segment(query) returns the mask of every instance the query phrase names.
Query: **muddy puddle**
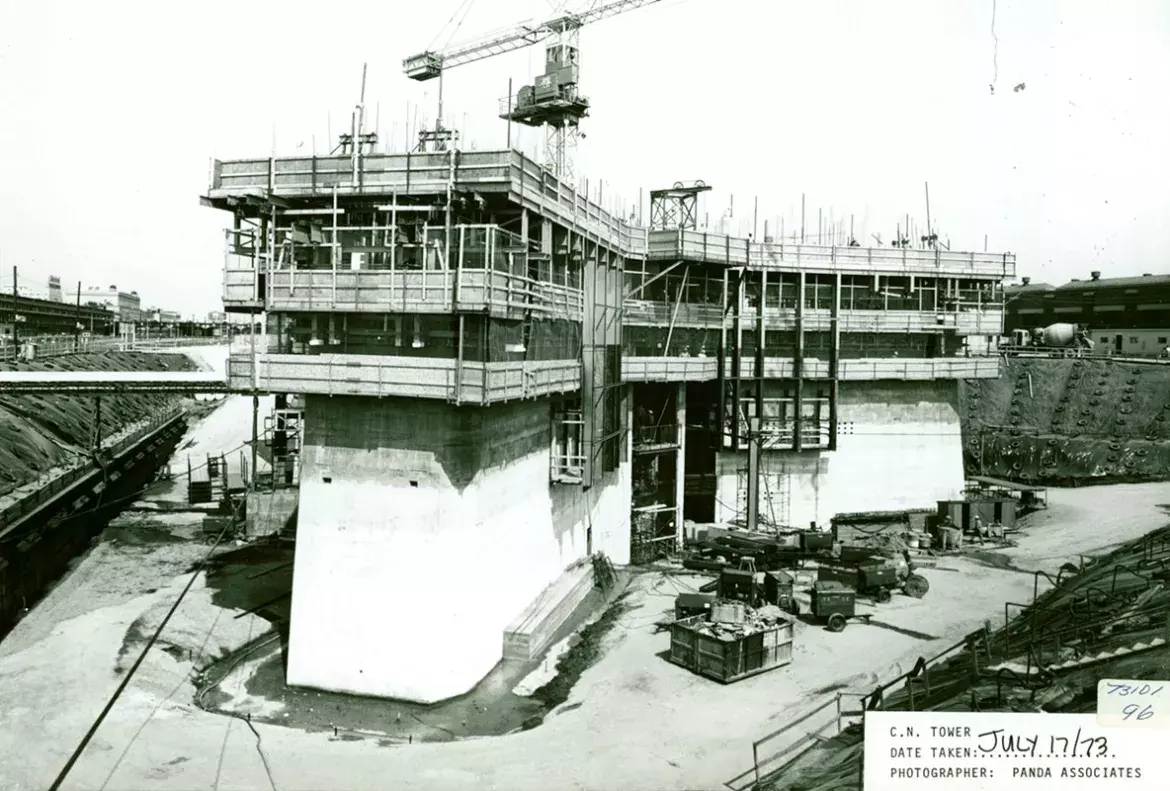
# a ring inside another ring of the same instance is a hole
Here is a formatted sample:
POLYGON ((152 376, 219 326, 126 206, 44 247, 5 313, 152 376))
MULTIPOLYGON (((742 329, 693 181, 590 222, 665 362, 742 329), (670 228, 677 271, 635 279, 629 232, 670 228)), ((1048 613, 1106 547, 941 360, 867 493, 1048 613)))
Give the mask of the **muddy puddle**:
POLYGON ((196 701, 203 709, 311 731, 326 732, 338 739, 377 738, 384 745, 418 742, 444 742, 467 738, 501 735, 538 726, 547 714, 565 701, 582 672, 599 658, 602 641, 627 607, 622 597, 605 597, 597 590, 590 594, 552 641, 553 645, 581 630, 557 662, 554 677, 525 697, 512 690, 541 663, 502 661, 473 690, 464 695, 429 705, 290 687, 285 684, 293 554, 290 542, 256 542, 216 557, 206 575, 213 602, 221 607, 255 613, 272 625, 271 631, 201 670, 197 685, 196 701), (580 627, 594 617, 593 623, 580 627))

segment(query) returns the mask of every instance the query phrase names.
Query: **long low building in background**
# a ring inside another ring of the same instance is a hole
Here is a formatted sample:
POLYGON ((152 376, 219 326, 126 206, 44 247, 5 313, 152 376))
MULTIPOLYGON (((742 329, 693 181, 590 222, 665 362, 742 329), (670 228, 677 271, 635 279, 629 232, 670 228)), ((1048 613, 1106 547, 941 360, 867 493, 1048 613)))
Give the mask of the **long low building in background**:
POLYGON ((1020 284, 1007 286, 1005 290, 1009 298, 1005 320, 1005 331, 1028 330, 1057 323, 1072 323, 1087 328, 1087 335, 1101 351, 1132 357, 1152 357, 1162 355, 1170 344, 1170 275, 1149 273, 1133 277, 1101 278, 1101 271, 1092 271, 1088 280, 1074 279, 1061 286, 1033 282, 1025 276, 1020 284))

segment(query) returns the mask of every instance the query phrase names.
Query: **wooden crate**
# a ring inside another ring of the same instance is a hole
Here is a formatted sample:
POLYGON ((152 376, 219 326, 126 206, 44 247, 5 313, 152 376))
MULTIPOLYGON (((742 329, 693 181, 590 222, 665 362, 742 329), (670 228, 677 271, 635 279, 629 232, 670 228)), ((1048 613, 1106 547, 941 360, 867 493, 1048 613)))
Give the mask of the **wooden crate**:
POLYGON ((785 619, 762 631, 734 640, 722 640, 699 631, 697 627, 707 621, 702 615, 677 621, 671 625, 671 661, 696 673, 724 683, 729 683, 787 665, 792 661, 794 624, 791 620, 785 619))

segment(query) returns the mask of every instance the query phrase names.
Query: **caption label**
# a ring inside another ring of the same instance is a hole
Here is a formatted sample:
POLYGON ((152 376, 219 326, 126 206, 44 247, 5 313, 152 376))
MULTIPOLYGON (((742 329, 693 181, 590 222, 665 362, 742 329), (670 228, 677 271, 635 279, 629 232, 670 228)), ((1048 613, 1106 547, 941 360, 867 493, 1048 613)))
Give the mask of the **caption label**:
POLYGON ((865 714, 865 744, 863 788, 867 791, 1023 791, 1066 791, 1071 788, 1090 788, 1099 791, 1170 788, 1170 762, 1165 761, 1167 734, 1155 729, 1112 729, 1098 724, 1094 714, 911 712, 873 712, 865 714))
POLYGON ((1122 679, 1105 679, 1098 682, 1097 697, 1097 721, 1102 727, 1115 728, 1170 729, 1170 682, 1122 679))

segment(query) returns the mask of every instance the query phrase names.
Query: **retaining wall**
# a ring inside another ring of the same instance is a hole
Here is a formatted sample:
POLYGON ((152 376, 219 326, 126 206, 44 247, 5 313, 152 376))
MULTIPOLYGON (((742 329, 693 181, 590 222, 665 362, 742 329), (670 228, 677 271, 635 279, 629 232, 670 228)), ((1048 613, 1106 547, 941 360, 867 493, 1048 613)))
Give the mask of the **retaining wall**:
POLYGON ((1170 480, 1170 366, 1074 359, 1010 358, 1003 363, 1003 375, 998 380, 970 380, 960 383, 960 401, 963 420, 965 467, 970 474, 983 474, 1048 485, 1170 480))

